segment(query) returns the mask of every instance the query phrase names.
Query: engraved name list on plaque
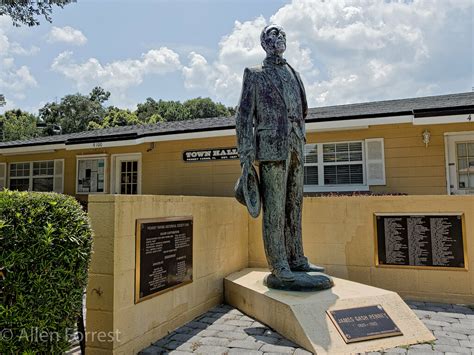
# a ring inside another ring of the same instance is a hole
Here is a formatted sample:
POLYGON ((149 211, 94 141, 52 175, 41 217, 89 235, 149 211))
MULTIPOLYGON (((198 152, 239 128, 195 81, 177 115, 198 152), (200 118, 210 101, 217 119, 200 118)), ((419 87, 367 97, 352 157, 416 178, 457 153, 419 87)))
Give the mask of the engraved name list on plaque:
POLYGON ((430 268, 444 268, 467 269, 463 224, 463 214, 457 214, 383 214, 375 214, 376 242, 376 265, 381 266, 398 266, 430 268))
POLYGON ((152 219, 138 219, 136 225, 136 251, 135 274, 135 303, 136 303, 183 285, 192 282, 192 260, 193 222, 192 217, 168 217, 152 219))

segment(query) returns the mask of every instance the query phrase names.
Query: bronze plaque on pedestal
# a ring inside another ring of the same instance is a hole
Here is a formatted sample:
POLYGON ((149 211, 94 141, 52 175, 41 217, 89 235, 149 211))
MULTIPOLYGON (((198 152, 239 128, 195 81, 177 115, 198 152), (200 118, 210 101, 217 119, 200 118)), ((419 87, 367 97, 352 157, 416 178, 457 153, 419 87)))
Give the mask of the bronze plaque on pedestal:
POLYGON ((385 311, 381 305, 370 306, 353 308, 327 311, 327 313, 346 343, 350 343, 380 338, 403 335, 399 328, 395 324, 388 314, 385 311))
POLYGON ((192 282, 192 259, 193 223, 192 217, 168 217, 170 218, 140 219, 136 221, 136 248, 135 279, 135 303, 139 302, 188 283, 192 282))
POLYGON ((459 213, 431 214, 377 214, 375 216, 376 240, 376 265, 387 267, 410 267, 432 269, 467 269, 467 260, 465 248, 463 215, 459 213))

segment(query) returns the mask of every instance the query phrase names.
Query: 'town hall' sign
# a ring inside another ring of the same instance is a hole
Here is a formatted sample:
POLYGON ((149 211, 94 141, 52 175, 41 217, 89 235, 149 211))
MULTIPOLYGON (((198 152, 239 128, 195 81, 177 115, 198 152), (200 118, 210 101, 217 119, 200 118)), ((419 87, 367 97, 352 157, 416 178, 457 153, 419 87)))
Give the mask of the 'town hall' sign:
POLYGON ((183 161, 188 162, 206 161, 217 160, 224 160, 237 159, 239 158, 237 148, 235 147, 228 148, 218 148, 202 150, 191 150, 183 152, 183 161))

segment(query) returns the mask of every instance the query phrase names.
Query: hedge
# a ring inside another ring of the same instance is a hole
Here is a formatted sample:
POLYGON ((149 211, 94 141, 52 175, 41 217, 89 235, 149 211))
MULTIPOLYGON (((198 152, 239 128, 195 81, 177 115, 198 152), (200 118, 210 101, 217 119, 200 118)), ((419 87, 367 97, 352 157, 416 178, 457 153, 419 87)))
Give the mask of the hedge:
POLYGON ((0 346, 0 354, 38 354, 60 354, 70 348, 70 337, 74 330, 82 306, 83 292, 86 286, 92 245, 92 233, 87 215, 76 200, 68 196, 54 193, 24 192, 2 190, 0 195, 0 270, 3 274, 0 297, 0 346))

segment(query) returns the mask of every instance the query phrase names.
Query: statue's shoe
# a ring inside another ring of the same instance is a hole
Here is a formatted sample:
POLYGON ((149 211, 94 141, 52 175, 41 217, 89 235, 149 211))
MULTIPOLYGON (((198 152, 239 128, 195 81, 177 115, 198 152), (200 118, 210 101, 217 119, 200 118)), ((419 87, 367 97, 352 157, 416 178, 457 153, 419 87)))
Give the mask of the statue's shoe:
POLYGON ((312 264, 308 262, 305 264, 303 264, 295 267, 291 267, 291 271, 296 272, 319 272, 323 273, 325 272, 325 268, 317 265, 312 264))
POLYGON ((278 279, 283 282, 293 282, 295 279, 295 277, 291 270, 287 267, 280 267, 273 269, 272 274, 272 275, 278 279))
POLYGON ((286 282, 281 280, 273 274, 267 275, 264 280, 264 284, 269 288, 289 291, 293 291, 308 292, 319 291, 328 289, 335 285, 331 277, 327 275, 319 273, 314 274, 310 274, 305 272, 298 272, 294 274, 295 278, 294 281, 286 282))

